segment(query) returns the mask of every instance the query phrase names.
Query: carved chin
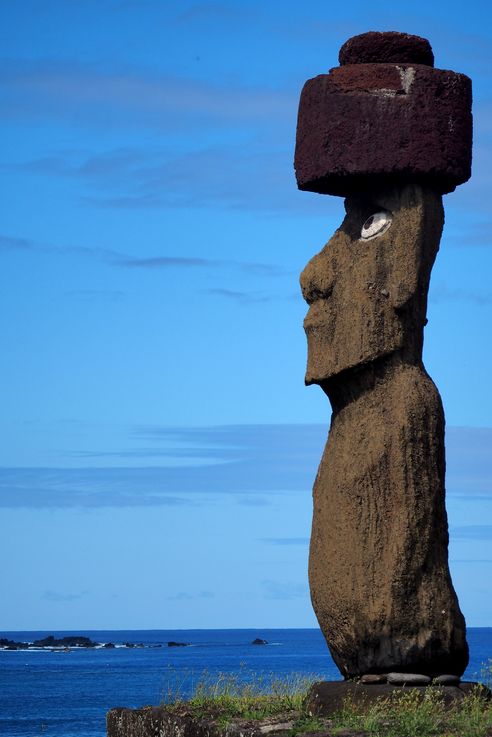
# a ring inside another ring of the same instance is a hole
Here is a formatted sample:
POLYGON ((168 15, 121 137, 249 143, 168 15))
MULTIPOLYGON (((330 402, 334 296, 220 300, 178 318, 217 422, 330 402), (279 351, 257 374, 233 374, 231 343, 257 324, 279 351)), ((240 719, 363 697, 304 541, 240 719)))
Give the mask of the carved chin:
POLYGON ((307 340, 308 353, 305 380, 306 385, 318 383, 334 375, 338 371, 337 364, 337 354, 333 349, 335 342, 335 315, 329 307, 329 302, 325 300, 319 300, 311 305, 304 320, 304 328, 307 340))
POLYGON ((331 338, 326 335, 321 328, 310 327, 306 327, 305 330, 307 338, 308 350, 307 367, 305 377, 305 384, 308 385, 319 383, 335 375, 340 370, 337 366, 336 356, 333 351, 331 338))
POLYGON ((324 331, 320 328, 305 328, 308 346, 307 366, 305 376, 305 385, 320 384, 344 372, 358 368, 391 355, 398 351, 401 346, 401 341, 395 340, 388 341, 386 345, 374 347, 370 340, 362 344, 350 345, 350 340, 341 347, 336 337, 330 332, 324 331))

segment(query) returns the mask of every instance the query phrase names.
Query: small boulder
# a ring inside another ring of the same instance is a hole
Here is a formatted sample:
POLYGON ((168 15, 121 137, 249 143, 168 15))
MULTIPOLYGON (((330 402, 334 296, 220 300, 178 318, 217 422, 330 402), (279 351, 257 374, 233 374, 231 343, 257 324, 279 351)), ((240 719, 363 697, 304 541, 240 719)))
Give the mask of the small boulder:
POLYGON ((395 673, 387 673, 387 681, 389 684, 405 686, 405 685, 418 686, 422 686, 430 684, 431 678, 428 676, 422 674, 404 673, 395 673))
POLYGON ((364 684, 383 684, 387 682, 387 678, 385 674, 365 674, 360 678, 360 682, 364 684))
POLYGON ((455 686, 459 684, 461 679, 456 675, 447 674, 443 674, 438 676, 433 679, 433 683, 437 685, 455 686))
POLYGON ((251 644, 256 645, 266 645, 269 643, 265 640, 260 638, 255 638, 252 642, 251 644))

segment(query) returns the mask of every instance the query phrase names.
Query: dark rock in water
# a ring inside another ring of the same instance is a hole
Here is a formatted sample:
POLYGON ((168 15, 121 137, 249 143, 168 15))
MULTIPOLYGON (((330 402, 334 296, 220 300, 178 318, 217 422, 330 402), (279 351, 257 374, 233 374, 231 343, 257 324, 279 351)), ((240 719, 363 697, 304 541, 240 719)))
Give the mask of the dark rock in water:
POLYGON ((72 647, 89 648, 95 647, 98 644, 85 637, 73 637, 55 638, 53 635, 37 640, 32 643, 26 642, 15 641, 4 638, 0 638, 0 650, 25 650, 31 648, 62 648, 67 651, 72 647))
POLYGON ((115 647, 114 643, 110 642, 106 643, 105 642, 104 648, 107 649, 114 649, 115 647))
POLYGON ((134 643, 127 642, 123 644, 125 645, 124 646, 128 648, 133 648, 135 647, 134 643))
POLYGON ((20 642, 11 640, 6 638, 0 638, 0 649, 14 650, 21 649, 26 649, 29 647, 29 643, 20 642))
POLYGON ((185 647, 190 645, 190 643, 182 642, 170 641, 167 642, 168 647, 185 647))
POLYGON ((260 638, 255 638, 257 639, 253 640, 251 644, 256 645, 266 645, 269 643, 265 640, 260 638))
POLYGON ((39 647, 81 647, 90 648, 94 647, 98 644, 89 638, 84 636, 67 636, 60 638, 55 638, 52 634, 50 636, 34 641, 32 646, 39 647))

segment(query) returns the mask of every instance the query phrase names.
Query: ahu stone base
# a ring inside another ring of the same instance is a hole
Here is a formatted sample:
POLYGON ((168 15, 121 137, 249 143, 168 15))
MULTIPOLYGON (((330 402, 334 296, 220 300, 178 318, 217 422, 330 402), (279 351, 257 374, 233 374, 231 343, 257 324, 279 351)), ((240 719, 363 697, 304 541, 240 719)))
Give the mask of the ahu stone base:
POLYGON ((268 734, 272 737, 288 735, 299 715, 297 711, 259 720, 231 719, 226 725, 218 719, 210 717, 198 717, 187 712, 185 707, 180 713, 165 707, 153 707, 149 706, 138 709, 114 708, 107 713, 106 723, 107 727, 107 737, 263 737, 268 734))
POLYGON ((314 716, 329 716, 340 710, 347 701, 363 708, 372 704, 378 700, 405 693, 411 689, 419 693, 423 697, 427 688, 439 688, 443 696, 445 704, 449 706, 454 703, 461 701, 466 695, 480 687, 479 692, 485 700, 490 700, 492 693, 488 688, 475 682, 461 682, 457 685, 444 685, 442 682, 431 686, 427 685, 395 685, 391 683, 350 681, 325 681, 314 683, 307 696, 307 711, 314 716))
MULTIPOLYGON (((333 716, 348 700, 362 711, 377 700, 409 691, 418 692, 422 697, 429 686, 395 685, 388 682, 380 683, 382 676, 375 676, 373 681, 362 682, 344 681, 320 682, 313 684, 308 694, 305 712, 291 711, 262 719, 250 720, 235 718, 221 719, 219 712, 215 716, 193 713, 186 704, 153 707, 149 706, 137 709, 113 708, 107 714, 107 737, 291 737, 294 732, 297 737, 315 737, 311 727, 306 723, 306 732, 301 731, 299 717, 305 718, 306 712, 317 719, 316 737, 361 737, 360 731, 337 730, 333 716)), ((441 681, 430 688, 440 688, 447 706, 458 702, 478 687, 477 683, 461 682, 457 685, 444 685, 441 681)), ((492 694, 488 688, 480 685, 478 693, 487 701, 491 699, 492 694)))

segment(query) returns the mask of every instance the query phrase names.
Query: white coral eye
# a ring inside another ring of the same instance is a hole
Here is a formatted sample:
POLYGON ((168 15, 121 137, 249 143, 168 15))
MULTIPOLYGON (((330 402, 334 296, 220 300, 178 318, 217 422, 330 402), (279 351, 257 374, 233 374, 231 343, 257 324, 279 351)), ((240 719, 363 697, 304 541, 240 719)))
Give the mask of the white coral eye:
POLYGON ((363 224, 361 232, 361 238, 367 240, 379 235, 386 231, 390 226, 392 222, 391 214, 387 211, 380 211, 370 216, 363 224))

